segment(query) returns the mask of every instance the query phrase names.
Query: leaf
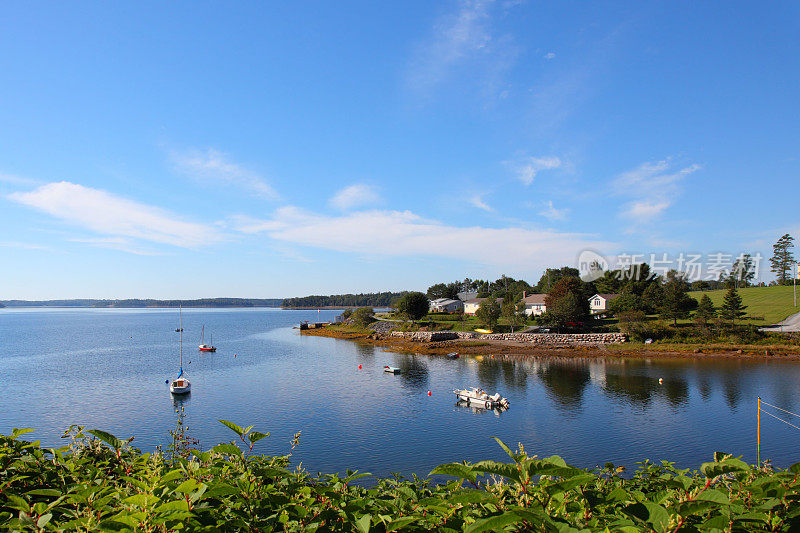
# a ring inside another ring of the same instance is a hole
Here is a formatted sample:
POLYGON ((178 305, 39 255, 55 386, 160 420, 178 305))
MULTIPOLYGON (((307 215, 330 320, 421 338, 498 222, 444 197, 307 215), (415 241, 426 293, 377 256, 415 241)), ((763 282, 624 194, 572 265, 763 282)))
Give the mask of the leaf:
POLYGON ((727 495, 720 491, 715 489, 707 489, 695 497, 695 500, 707 501, 726 505, 730 505, 730 501, 727 495))
POLYGON ((221 496, 225 496, 234 494, 238 494, 240 491, 236 488, 230 485, 226 484, 221 484, 215 486, 209 490, 205 494, 206 498, 217 498, 221 496))
POLYGON ((356 527, 359 532, 364 533, 369 533, 371 522, 371 516, 368 514, 366 514, 356 521, 356 527))
POLYGON ((249 433, 247 437, 251 443, 254 443, 260 440, 269 436, 269 433, 253 432, 249 433))
POLYGON ((90 434, 94 436, 107 444, 116 450, 117 450, 121 447, 122 443, 118 438, 111 434, 102 430, 94 429, 86 431, 90 434))
POLYGON ((46 513, 41 515, 38 519, 36 523, 36 525, 39 529, 43 529, 45 525, 49 522, 52 517, 52 513, 46 513))
POLYGON ((232 444, 219 444, 214 446, 211 450, 217 453, 221 453, 223 454, 241 456, 242 452, 238 447, 232 444))
POLYGON ((16 427, 12 429, 11 439, 13 440, 20 436, 34 431, 34 429, 28 428, 16 428, 16 427))
POLYGON ((198 484, 195 479, 188 479, 177 486, 174 490, 175 492, 179 492, 183 494, 188 494, 194 491, 198 484))
POLYGON ((800 474, 800 462, 799 462, 791 465, 788 470, 791 472, 795 474, 800 474))
POLYGON ((9 504, 7 504, 8 507, 29 513, 30 513, 31 509, 29 504, 26 500, 21 497, 13 493, 9 493, 5 495, 12 502, 9 504))
POLYGON ((386 524, 386 530, 385 528, 386 533, 400 529, 418 520, 418 518, 414 517, 401 517, 386 524))
POLYGON ((518 483, 521 483, 520 473, 516 465, 514 465, 487 460, 476 463, 471 467, 475 471, 498 475, 514 481, 518 483))
POLYGON ((244 429, 237 425, 233 423, 226 420, 219 419, 218 421, 233 431, 240 437, 242 437, 244 433, 244 429))
POLYGON ((61 495, 61 491, 54 489, 36 489, 29 491, 25 494, 32 496, 60 497, 61 495))
POLYGON ((656 531, 665 531, 669 522, 669 514, 663 506, 650 502, 644 502, 643 504, 648 512, 647 522, 651 523, 656 531))
POLYGON ((473 470, 473 468, 462 463, 448 463, 446 464, 440 465, 435 468, 428 474, 429 476, 438 475, 446 475, 475 482, 477 478, 477 474, 473 470))
POLYGON ((522 521, 522 517, 515 513, 510 511, 502 514, 483 519, 480 519, 471 524, 465 529, 465 533, 477 533, 485 531, 498 531, 509 525, 522 521))
POLYGON ((511 449, 500 439, 494 436, 492 437, 507 454, 515 463, 519 463, 521 458, 525 457, 525 454, 517 454, 513 453, 511 449))
POLYGON ((470 504, 491 502, 493 503, 497 502, 497 498, 490 493, 482 490, 469 490, 467 491, 459 492, 448 499, 447 502, 451 504, 470 504))

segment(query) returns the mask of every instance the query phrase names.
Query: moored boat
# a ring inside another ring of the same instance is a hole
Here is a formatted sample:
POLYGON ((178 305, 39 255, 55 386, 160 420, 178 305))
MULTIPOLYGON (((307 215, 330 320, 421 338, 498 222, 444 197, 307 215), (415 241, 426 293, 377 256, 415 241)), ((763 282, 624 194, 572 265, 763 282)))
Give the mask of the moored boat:
POLYGON ((456 389, 453 391, 459 399, 474 405, 488 409, 508 409, 510 406, 510 402, 498 393, 490 395, 477 386, 469 389, 456 389))
POLYGON ((449 359, 457 359, 460 357, 459 353, 455 352, 453 352, 446 354, 446 356, 449 359))
POLYGON ((169 389, 172 394, 185 394, 191 392, 191 383, 187 378, 183 376, 182 359, 182 333, 183 331, 181 318, 182 316, 182 311, 179 306, 179 327, 176 331, 180 333, 179 340, 179 373, 176 379, 169 383, 169 389))
POLYGON ((201 343, 198 347, 199 351, 212 352, 216 352, 216 347, 213 346, 213 334, 211 334, 211 344, 204 344, 204 327, 203 325, 201 332, 201 343))
POLYGON ((388 366, 389 365, 385 366, 384 367, 383 372, 396 374, 401 372, 400 368, 388 366))

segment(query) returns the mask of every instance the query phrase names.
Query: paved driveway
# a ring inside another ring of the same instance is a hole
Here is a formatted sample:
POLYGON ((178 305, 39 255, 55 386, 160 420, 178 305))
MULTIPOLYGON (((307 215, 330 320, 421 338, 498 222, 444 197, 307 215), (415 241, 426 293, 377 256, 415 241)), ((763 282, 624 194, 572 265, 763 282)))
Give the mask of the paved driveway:
POLYGON ((800 331, 800 313, 797 313, 788 317, 783 321, 771 326, 767 326, 761 329, 764 331, 781 332, 796 332, 800 331))

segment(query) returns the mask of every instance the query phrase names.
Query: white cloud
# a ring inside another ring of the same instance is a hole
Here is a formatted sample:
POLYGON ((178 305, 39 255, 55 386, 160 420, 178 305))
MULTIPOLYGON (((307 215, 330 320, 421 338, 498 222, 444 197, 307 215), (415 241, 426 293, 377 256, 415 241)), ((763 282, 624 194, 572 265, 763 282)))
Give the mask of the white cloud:
POLYGON ((550 170, 558 168, 563 164, 559 157, 552 156, 544 156, 540 157, 529 157, 523 158, 515 162, 505 162, 514 169, 519 180, 526 185, 531 185, 538 173, 544 170, 550 170))
MULTIPOLYGON (((222 236, 214 227, 203 224, 188 222, 162 209, 135 202, 102 190, 63 181, 46 184, 30 192, 18 192, 8 195, 9 199, 39 210, 66 222, 92 231, 99 234, 123 239, 127 238, 188 248, 194 248, 222 241, 222 236)), ((125 243, 117 241, 121 247, 125 243)))
POLYGON ((518 53, 510 36, 493 34, 491 10, 496 2, 492 0, 461 0, 456 11, 445 15, 436 22, 430 36, 417 45, 406 74, 406 84, 412 91, 427 96, 442 84, 457 77, 462 81, 461 89, 478 79, 481 90, 495 96, 501 94, 504 88, 503 77, 515 62, 518 53))
POLYGON ((0 173, 0 183, 3 183, 13 185, 19 185, 23 186, 28 185, 35 185, 37 182, 31 179, 9 174, 0 173))
POLYGON ((469 198, 468 199, 468 203, 473 206, 480 209, 484 210, 488 212, 492 212, 495 210, 483 200, 483 194, 476 194, 469 198))
POLYGON ((171 154, 171 159, 177 171, 192 178, 211 183, 219 182, 244 188, 265 198, 274 200, 279 198, 277 192, 258 174, 230 160, 226 154, 212 148, 206 150, 192 149, 180 152, 174 150, 171 154))
POLYGON ((540 215, 553 221, 561 221, 565 220, 570 210, 566 208, 559 209, 555 208, 552 200, 545 203, 545 208, 539 212, 540 215))
POLYGON ((700 169, 699 165, 693 164, 675 171, 670 171, 671 165, 669 158, 655 162, 646 162, 631 170, 623 173, 614 180, 612 187, 613 192, 620 196, 628 197, 632 199, 621 207, 620 216, 630 219, 637 223, 647 223, 658 217, 668 209, 680 193, 680 184, 686 176, 700 169))
POLYGON ((425 219, 409 211, 372 210, 333 216, 321 215, 290 206, 278 209, 269 220, 239 219, 238 230, 247 233, 264 233, 273 239, 305 246, 372 256, 422 256, 454 259, 518 270, 534 270, 555 264, 573 264, 579 252, 584 249, 606 249, 615 245, 586 235, 516 227, 494 228, 476 226, 464 227, 446 225, 437 221, 425 219))
POLYGON ((556 56, 557 55, 553 52, 549 52, 543 56, 545 57, 543 58, 550 60, 550 59, 554 59, 556 56))
POLYGON ((43 250, 52 251, 49 247, 44 246, 30 243, 15 241, 0 241, 0 247, 9 248, 13 248, 31 250, 43 250))
POLYGON ((342 210, 347 210, 353 208, 377 203, 380 201, 380 197, 372 186, 361 184, 354 184, 339 191, 331 198, 329 202, 332 206, 342 210))

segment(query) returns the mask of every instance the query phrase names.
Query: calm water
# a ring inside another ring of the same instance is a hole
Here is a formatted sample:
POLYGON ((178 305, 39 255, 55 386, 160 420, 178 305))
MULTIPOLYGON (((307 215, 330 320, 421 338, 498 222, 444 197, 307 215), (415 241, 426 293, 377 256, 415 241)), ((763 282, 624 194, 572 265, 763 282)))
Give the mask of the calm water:
MULTIPOLYGON (((302 320, 330 320, 334 311, 184 310, 184 368, 192 383, 192 395, 183 401, 189 433, 205 448, 234 436, 216 420, 225 419, 272 434, 256 447, 262 453, 287 453, 292 434, 303 431, 295 459, 309 470, 331 472, 351 468, 383 475, 392 472, 427 474, 434 465, 450 461, 504 458, 490 435, 498 436, 510 444, 522 442, 530 453, 562 455, 568 462, 588 468, 608 461, 629 466, 644 458, 674 460, 682 466, 696 467, 716 450, 725 450, 755 462, 756 397, 792 411, 799 411, 800 363, 729 360, 644 360, 544 358, 517 360, 473 356, 454 361, 412 354, 396 354, 346 341, 302 336, 290 327, 302 320), (456 406, 452 388, 476 385, 508 397, 513 407, 503 415, 456 406), (196 351, 202 324, 219 350, 211 355, 196 351), (384 364, 403 368, 400 376, 382 373, 384 364)), ((175 427, 177 405, 163 380, 176 376, 178 361, 177 311, 169 310, 4 310, 0 312, 0 431, 8 433, 13 426, 37 428, 30 436, 49 446, 61 446, 60 436, 69 423, 104 429, 120 437, 135 436, 134 444, 145 451, 168 443, 168 431, 175 427)), ((800 431, 767 417, 763 421, 762 455, 784 466, 800 460, 800 431)))

